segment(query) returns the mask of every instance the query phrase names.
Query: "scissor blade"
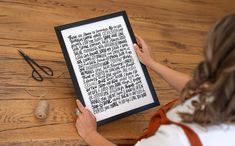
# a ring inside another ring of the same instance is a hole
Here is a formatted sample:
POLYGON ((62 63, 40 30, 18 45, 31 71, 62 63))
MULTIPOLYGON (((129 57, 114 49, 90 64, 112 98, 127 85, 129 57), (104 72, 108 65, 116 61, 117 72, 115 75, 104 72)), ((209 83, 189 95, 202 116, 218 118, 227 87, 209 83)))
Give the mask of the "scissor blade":
POLYGON ((26 58, 27 54, 26 56, 22 50, 18 50, 19 54, 23 57, 26 58))

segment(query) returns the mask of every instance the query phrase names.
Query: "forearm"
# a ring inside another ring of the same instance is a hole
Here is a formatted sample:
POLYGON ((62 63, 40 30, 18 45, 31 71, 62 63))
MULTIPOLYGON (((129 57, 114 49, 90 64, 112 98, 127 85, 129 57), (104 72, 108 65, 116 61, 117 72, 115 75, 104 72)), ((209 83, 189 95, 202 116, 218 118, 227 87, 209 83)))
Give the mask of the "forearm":
POLYGON ((85 140, 90 146, 117 146, 117 145, 111 142, 106 139, 101 135, 97 132, 93 132, 89 134, 90 135, 86 137, 85 140))
POLYGON ((181 92, 185 85, 190 79, 191 78, 187 75, 182 73, 169 68, 168 67, 161 64, 157 62, 153 61, 152 60, 150 64, 149 62, 147 66, 154 71, 165 80, 165 81, 179 92, 181 92))

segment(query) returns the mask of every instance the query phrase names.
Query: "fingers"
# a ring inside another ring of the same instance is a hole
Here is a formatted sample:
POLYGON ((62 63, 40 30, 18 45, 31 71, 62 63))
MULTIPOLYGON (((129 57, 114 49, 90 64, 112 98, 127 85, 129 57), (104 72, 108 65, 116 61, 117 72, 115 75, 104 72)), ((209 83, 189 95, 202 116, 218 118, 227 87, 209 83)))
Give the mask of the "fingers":
POLYGON ((135 42, 134 44, 134 48, 137 54, 137 55, 141 53, 141 49, 139 47, 135 42))
POLYGON ((139 36, 135 33, 136 40, 138 45, 141 47, 142 47, 142 45, 140 41, 139 36))
POLYGON ((136 44, 134 44, 135 51, 137 55, 137 56, 142 63, 141 59, 141 56, 142 52, 138 45, 136 44))
POLYGON ((85 108, 79 100, 77 98, 76 102, 79 109, 82 113, 85 112, 85 108))
POLYGON ((137 42, 140 47, 144 49, 148 48, 147 47, 146 43, 145 42, 142 37, 138 36, 140 35, 135 34, 136 39, 137 37, 137 42))
POLYGON ((85 116, 88 112, 88 115, 92 116, 94 119, 95 117, 92 113, 88 108, 83 106, 81 102, 78 100, 76 100, 76 101, 78 108, 81 112, 81 116, 78 116, 78 118, 85 114, 85 116))
POLYGON ((96 120, 96 119, 92 112, 88 109, 85 109, 85 111, 77 117, 77 122, 80 121, 87 121, 83 119, 88 119, 86 118, 91 119, 92 118, 95 122, 96 120))

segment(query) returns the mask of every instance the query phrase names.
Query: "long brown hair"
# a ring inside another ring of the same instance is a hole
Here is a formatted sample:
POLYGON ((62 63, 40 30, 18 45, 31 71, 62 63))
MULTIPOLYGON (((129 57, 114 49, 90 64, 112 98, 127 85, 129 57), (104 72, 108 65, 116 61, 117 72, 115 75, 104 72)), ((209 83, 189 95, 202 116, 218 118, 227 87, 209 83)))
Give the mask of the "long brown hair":
POLYGON ((211 29, 208 34, 208 38, 204 50, 204 59, 197 67, 194 71, 192 79, 188 82, 182 91, 181 95, 182 99, 182 102, 196 94, 200 95, 198 103, 194 101, 192 102, 195 107, 195 110, 193 114, 185 113, 179 113, 182 118, 184 122, 195 122, 204 125, 221 123, 235 121, 235 13, 232 14, 228 15, 217 21, 215 25, 211 29))

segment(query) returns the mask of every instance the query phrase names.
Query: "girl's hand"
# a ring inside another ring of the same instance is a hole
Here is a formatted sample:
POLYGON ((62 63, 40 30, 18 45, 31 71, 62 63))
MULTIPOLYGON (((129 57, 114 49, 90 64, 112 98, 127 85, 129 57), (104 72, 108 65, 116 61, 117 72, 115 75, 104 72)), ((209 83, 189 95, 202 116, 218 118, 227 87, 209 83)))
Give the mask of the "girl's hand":
POLYGON ((141 62, 142 63, 146 65, 147 66, 149 66, 154 61, 151 56, 151 50, 150 48, 142 38, 136 34, 135 35, 137 42, 137 44, 134 44, 134 47, 138 57, 141 62))
POLYGON ((77 105, 79 110, 80 110, 80 113, 77 118, 76 123, 76 128, 79 134, 82 138, 86 140, 89 136, 90 135, 93 133, 97 133, 97 130, 96 119, 92 113, 91 112, 91 111, 85 108, 84 107, 79 100, 76 100, 77 105))

